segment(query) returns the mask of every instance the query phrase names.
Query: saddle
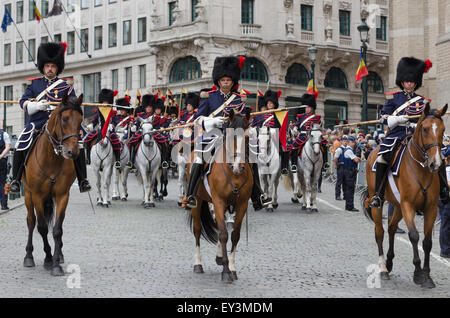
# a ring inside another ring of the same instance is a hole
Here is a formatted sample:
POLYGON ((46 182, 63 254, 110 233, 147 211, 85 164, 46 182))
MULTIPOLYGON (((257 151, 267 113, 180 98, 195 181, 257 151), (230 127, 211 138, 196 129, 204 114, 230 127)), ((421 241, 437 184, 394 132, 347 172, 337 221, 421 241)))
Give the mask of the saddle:
MULTIPOLYGON (((405 150, 409 141, 412 136, 406 136, 408 137, 404 138, 394 146, 392 159, 388 162, 388 165, 390 170, 394 176, 398 176, 399 172, 400 164, 402 160, 404 153, 405 150)), ((372 166, 372 172, 376 172, 376 159, 372 166)))

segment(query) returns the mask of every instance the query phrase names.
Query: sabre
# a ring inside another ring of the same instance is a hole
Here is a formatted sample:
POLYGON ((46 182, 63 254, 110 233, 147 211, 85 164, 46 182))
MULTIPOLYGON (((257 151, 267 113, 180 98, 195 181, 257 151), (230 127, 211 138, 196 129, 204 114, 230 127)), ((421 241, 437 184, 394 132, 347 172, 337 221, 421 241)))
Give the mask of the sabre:
MULTIPOLYGON (((124 106, 113 104, 109 104, 91 103, 82 103, 81 106, 90 107, 117 107, 129 109, 133 109, 133 107, 124 106)), ((20 101, 14 101, 4 100, 0 100, 0 105, 1 103, 16 104, 20 104, 20 101)), ((61 103, 59 102, 48 102, 49 105, 58 105, 61 103)), ((29 101, 34 101, 33 99, 29 99, 29 101)))

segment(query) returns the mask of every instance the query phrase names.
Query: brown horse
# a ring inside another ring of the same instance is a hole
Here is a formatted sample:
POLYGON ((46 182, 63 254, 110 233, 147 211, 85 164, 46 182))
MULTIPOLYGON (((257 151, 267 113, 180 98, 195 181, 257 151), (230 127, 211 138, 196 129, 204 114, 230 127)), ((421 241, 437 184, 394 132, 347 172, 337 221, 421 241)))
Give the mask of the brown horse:
POLYGON ((24 267, 34 267, 32 238, 37 218, 37 228, 43 239, 45 255, 44 267, 50 271, 52 276, 61 276, 65 273, 59 264, 64 262, 62 251, 62 226, 69 198, 70 188, 76 177, 73 160, 79 155, 78 137, 83 117, 81 106, 83 99, 83 94, 78 98, 65 96, 59 106, 54 109, 42 132, 37 138, 36 143, 29 153, 24 175, 25 203, 28 212, 27 223, 29 232, 24 261, 24 267), (53 219, 55 212, 55 202, 56 204, 56 213, 53 234, 55 245, 53 257, 47 237, 49 228, 53 223, 53 219))
MULTIPOLYGON (((216 158, 212 164, 210 173, 207 178, 210 189, 211 197, 202 181, 199 185, 197 195, 197 207, 192 209, 189 217, 191 226, 195 237, 196 245, 194 272, 203 274, 203 268, 200 253, 200 235, 213 244, 219 243, 216 258, 216 263, 223 266, 222 277, 223 282, 230 283, 237 278, 235 266, 235 256, 236 248, 240 238, 240 231, 243 219, 247 211, 249 198, 251 197, 253 182, 252 170, 245 153, 248 148, 248 141, 245 135, 237 133, 234 137, 228 139, 238 141, 229 146, 225 141, 221 148, 217 150, 216 158), (228 259, 226 246, 228 239, 228 233, 225 218, 225 213, 228 208, 235 209, 235 219, 231 239, 232 245, 230 257, 228 259), (234 153, 233 163, 228 163, 227 156, 231 153, 230 149, 234 147, 234 153), (215 221, 210 213, 208 202, 214 205, 215 221), (244 147, 237 147, 238 143, 244 143, 244 147), (245 152, 241 152, 245 146, 245 152)), ((238 129, 242 128, 241 132, 247 132, 250 116, 248 112, 245 116, 232 110, 228 119, 228 128, 238 129)), ((190 164, 188 164, 187 170, 189 174, 190 164)), ((193 161, 193 153, 190 157, 193 161)))
POLYGON ((442 160, 441 151, 445 127, 441 116, 446 115, 447 105, 439 110, 431 110, 428 103, 418 122, 414 134, 408 141, 399 169, 399 176, 393 178, 399 193, 399 202, 389 183, 386 187, 385 196, 386 200, 394 205, 394 212, 388 223, 389 243, 389 248, 385 262, 383 251, 383 240, 384 232, 382 222, 382 208, 369 208, 369 200, 375 194, 375 174, 371 169, 377 157, 378 148, 371 153, 367 161, 366 170, 366 178, 368 189, 362 196, 364 213, 375 223, 375 236, 378 247, 380 273, 381 279, 388 280, 393 266, 394 250, 394 238, 399 221, 404 218, 409 234, 409 238, 413 248, 413 263, 415 267, 413 279, 416 284, 429 288, 436 287, 430 276, 430 253, 432 246, 432 231, 437 213, 437 205, 440 185, 438 173, 440 165, 444 164, 442 160), (425 255, 423 268, 421 268, 421 261, 419 257, 418 248, 419 235, 414 222, 416 211, 423 211, 424 217, 424 231, 423 248, 425 255))

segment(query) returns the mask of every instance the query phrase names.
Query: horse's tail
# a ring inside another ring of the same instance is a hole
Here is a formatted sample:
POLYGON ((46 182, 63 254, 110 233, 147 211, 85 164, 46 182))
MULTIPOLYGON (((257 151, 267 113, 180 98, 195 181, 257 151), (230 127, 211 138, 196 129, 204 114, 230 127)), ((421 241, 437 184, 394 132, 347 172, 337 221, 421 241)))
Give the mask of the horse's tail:
POLYGON ((44 205, 44 219, 47 224, 47 225, 50 230, 53 226, 54 215, 55 207, 54 201, 52 196, 50 196, 45 200, 44 205))
MULTIPOLYGON (((201 228, 201 236, 209 242, 213 244, 218 244, 218 235, 217 226, 213 218, 207 201, 202 201, 200 216, 201 228)), ((189 213, 189 221, 191 230, 193 230, 193 219, 191 213, 189 213)))
POLYGON ((371 208, 369 205, 368 198, 369 200, 369 194, 368 187, 365 187, 364 191, 361 193, 360 200, 361 204, 364 214, 369 220, 373 222, 374 221, 373 218, 371 208))
POLYGON ((291 171, 288 171, 290 172, 286 175, 282 175, 283 183, 286 190, 294 190, 293 180, 293 176, 291 171))

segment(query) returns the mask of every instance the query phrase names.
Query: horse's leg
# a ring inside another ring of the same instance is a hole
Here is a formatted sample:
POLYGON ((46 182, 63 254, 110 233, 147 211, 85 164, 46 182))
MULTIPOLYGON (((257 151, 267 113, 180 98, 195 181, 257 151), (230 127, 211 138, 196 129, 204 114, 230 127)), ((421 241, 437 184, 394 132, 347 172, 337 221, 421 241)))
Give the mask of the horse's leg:
POLYGON ((130 169, 126 167, 125 167, 122 174, 122 180, 121 180, 123 192, 121 198, 122 201, 127 201, 128 194, 127 183, 128 176, 130 169))
POLYGON ((317 168, 315 169, 313 178, 312 179, 313 181, 311 189, 312 190, 311 195, 311 204, 312 212, 318 212, 316 201, 318 190, 318 182, 320 177, 321 169, 319 166, 322 166, 320 165, 316 165, 319 167, 318 171, 317 168))
POLYGON ((235 260, 236 248, 240 238, 240 232, 244 216, 247 211, 248 205, 247 201, 237 207, 236 208, 236 215, 233 230, 231 234, 231 238, 232 246, 229 261, 229 266, 233 280, 238 280, 237 273, 235 266, 235 260))
POLYGON ((111 196, 111 182, 113 169, 112 165, 108 165, 108 166, 105 170, 105 174, 106 174, 104 187, 105 193, 105 195, 103 203, 106 207, 110 207, 108 206, 111 205, 111 200, 110 202, 111 196))
POLYGON ((195 239, 196 246, 195 250, 194 263, 194 273, 204 273, 201 258, 200 248, 201 228, 201 220, 200 218, 202 202, 199 200, 196 208, 192 209, 191 210, 191 215, 193 219, 193 231, 195 239))
POLYGON ((424 215, 424 238, 422 244, 423 244, 424 256, 423 274, 425 277, 425 281, 421 285, 422 287, 431 288, 435 287, 434 283, 430 276, 430 254, 432 247, 432 233, 434 225, 435 220, 437 215, 437 204, 431 204, 425 208, 424 215))
POLYGON ((38 231, 42 237, 44 245, 44 251, 46 255, 44 262, 44 268, 48 270, 50 270, 52 266, 53 262, 50 245, 48 241, 48 226, 47 222, 44 217, 44 214, 38 214, 37 220, 38 226, 37 225, 38 231))
POLYGON ((415 225, 414 219, 415 215, 415 211, 409 203, 403 200, 401 206, 402 211, 405 223, 408 229, 409 238, 413 248, 413 263, 415 267, 415 270, 413 278, 414 282, 419 285, 425 282, 425 277, 421 268, 421 261, 419 255, 418 249, 419 233, 415 225))
POLYGON ((97 206, 101 206, 103 205, 102 186, 101 182, 102 176, 102 172, 100 172, 100 165, 99 167, 95 167, 94 169, 96 172, 97 177, 97 181, 96 183, 98 196, 97 199, 97 206))
POLYGON ((305 191, 304 195, 306 198, 306 210, 309 211, 311 210, 311 182, 312 180, 310 174, 308 172, 304 174, 305 182, 305 191))
POLYGON ((118 200, 120 199, 119 180, 119 169, 112 169, 116 171, 112 171, 113 177, 112 175, 113 183, 112 200, 118 200))
POLYGON ((222 201, 217 200, 214 202, 214 211, 219 234, 219 241, 222 248, 222 264, 223 268, 222 275, 222 282, 229 283, 233 281, 230 269, 229 268, 229 262, 226 247, 228 239, 228 233, 227 228, 224 217, 225 216, 226 206, 222 201))
POLYGON ((24 259, 24 266, 27 267, 34 267, 35 265, 34 259, 32 254, 33 252, 33 246, 32 241, 33 237, 33 233, 36 223, 36 217, 34 213, 34 206, 33 204, 31 192, 27 192, 25 195, 25 203, 27 210, 27 217, 28 235, 28 239, 26 247, 26 255, 24 259))
POLYGON ((378 263, 380 272, 380 278, 383 280, 390 280, 389 276, 388 271, 386 267, 386 262, 384 257, 383 244, 384 234, 384 230, 382 222, 382 208, 371 208, 372 213, 372 217, 375 225, 375 238, 377 245, 378 249, 379 259, 378 263))
POLYGON ((393 214, 389 220, 388 230, 389 238, 389 248, 387 254, 386 267, 389 274, 392 270, 393 264, 393 258, 395 257, 394 250, 395 233, 396 233, 398 226, 398 224, 402 218, 401 210, 398 206, 394 206, 394 210, 393 214))
POLYGON ((53 234, 55 246, 53 257, 53 263, 51 273, 52 276, 63 276, 64 272, 61 266, 60 266, 62 254, 62 249, 63 245, 62 240, 63 231, 62 226, 65 216, 65 213, 69 198, 69 193, 63 195, 56 198, 56 211, 55 224, 53 228, 53 234))

